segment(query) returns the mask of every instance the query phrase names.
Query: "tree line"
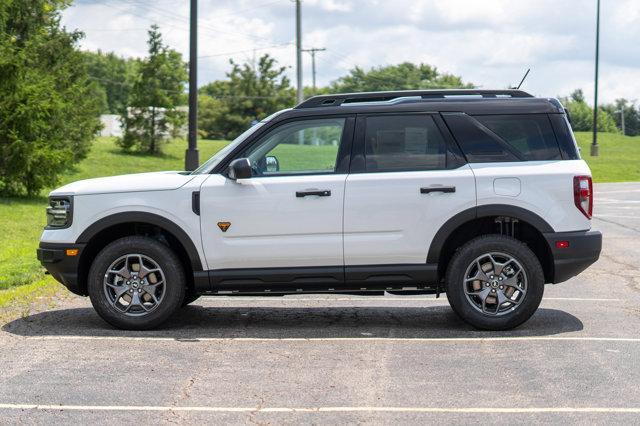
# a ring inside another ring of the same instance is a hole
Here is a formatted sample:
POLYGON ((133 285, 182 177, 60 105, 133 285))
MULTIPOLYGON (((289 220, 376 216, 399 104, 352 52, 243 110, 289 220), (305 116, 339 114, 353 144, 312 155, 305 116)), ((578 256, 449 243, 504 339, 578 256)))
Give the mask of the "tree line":
MULTIPOLYGON (((148 32, 148 55, 144 58, 123 58, 112 53, 80 51, 78 44, 83 36, 82 32, 65 30, 60 24, 60 12, 71 4, 71 0, 1 0, 0 5, 0 180, 0 193, 36 195, 43 188, 55 185, 59 176, 86 156, 95 137, 101 126, 99 116, 106 113, 121 115, 124 135, 116 141, 123 150, 159 154, 164 142, 182 133, 186 123, 187 83, 187 64, 179 53, 165 44, 158 28, 153 25, 148 32)), ((232 139, 256 122, 277 111, 295 105, 295 92, 284 68, 268 54, 254 62, 240 63, 231 60, 226 78, 209 83, 199 88, 199 131, 201 138, 232 139)), ((326 86, 315 90, 319 93, 448 88, 473 88, 473 84, 428 64, 406 63, 367 69, 356 67, 326 86)), ((640 110, 634 101, 620 99, 598 109, 599 131, 619 132, 623 114, 627 135, 640 135, 640 110)), ((581 89, 561 100, 570 113, 574 131, 587 131, 591 129, 593 110, 586 102, 581 89)), ((305 97, 313 95, 312 88, 305 88, 305 97)))

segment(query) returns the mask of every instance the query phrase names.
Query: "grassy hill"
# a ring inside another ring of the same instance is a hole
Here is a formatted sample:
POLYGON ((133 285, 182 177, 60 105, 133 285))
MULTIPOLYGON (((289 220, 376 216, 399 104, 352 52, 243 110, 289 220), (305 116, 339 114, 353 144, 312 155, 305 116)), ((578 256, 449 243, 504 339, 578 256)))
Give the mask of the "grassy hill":
POLYGON ((592 133, 588 132, 576 132, 576 138, 581 149, 581 154, 590 166, 593 176, 595 182, 611 182, 640 181, 640 136, 634 137, 623 136, 619 134, 614 134, 602 133, 598 135, 599 153, 599 157, 590 157, 590 145, 592 142, 592 133))
MULTIPOLYGON (((35 252, 40 234, 45 223, 46 194, 36 198, 0 198, 0 233, 5 238, 0 248, 0 307, 3 300, 21 294, 22 290, 10 290, 10 295, 1 289, 29 284, 36 285, 51 285, 51 278, 44 278, 43 271, 35 257, 35 252)), ((101 138, 96 141, 88 158, 76 166, 75 170, 63 177, 62 183, 93 177, 163 170, 179 170, 183 168, 183 157, 187 142, 179 141, 167 145, 164 156, 127 155, 120 152, 109 138, 101 138)), ((591 135, 587 133, 577 133, 577 137, 585 160, 591 165, 595 182, 628 181, 640 181, 640 137, 625 137, 614 134, 600 134, 600 157, 595 158, 589 157, 589 147, 591 135)), ((205 160, 227 143, 223 141, 201 141, 199 145, 201 160, 205 160)))

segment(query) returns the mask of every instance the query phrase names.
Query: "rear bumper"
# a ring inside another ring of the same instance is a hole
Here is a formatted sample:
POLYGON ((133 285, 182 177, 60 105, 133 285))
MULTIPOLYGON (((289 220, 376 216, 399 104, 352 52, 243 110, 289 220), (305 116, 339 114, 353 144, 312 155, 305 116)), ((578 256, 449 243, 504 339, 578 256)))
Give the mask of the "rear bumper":
POLYGON ((69 244, 47 243, 40 243, 40 247, 37 250, 37 258, 52 276, 55 279, 66 287, 73 293, 80 295, 86 295, 79 284, 78 275, 80 257, 81 257, 85 244, 69 244), (78 253, 74 256, 67 256, 66 249, 77 249, 78 253))
POLYGON ((573 232, 551 233, 543 234, 549 245, 552 254, 554 269, 552 283, 559 283, 567 280, 577 275, 598 260, 602 246, 602 234, 598 231, 580 231, 578 232, 573 232), (559 249, 556 245, 559 241, 568 242, 568 247, 559 249))

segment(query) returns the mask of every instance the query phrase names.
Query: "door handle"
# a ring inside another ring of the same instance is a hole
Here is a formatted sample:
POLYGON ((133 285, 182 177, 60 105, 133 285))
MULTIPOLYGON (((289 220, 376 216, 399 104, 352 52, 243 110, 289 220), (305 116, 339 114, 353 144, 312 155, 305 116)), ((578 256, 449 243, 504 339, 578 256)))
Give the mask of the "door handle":
POLYGON ((331 195, 331 191, 329 190, 312 190, 308 191, 297 191, 296 193, 296 197, 301 198, 301 197, 312 196, 317 196, 326 197, 331 195))
POLYGON ((420 193, 422 194, 426 194, 434 192, 453 193, 457 190, 456 189, 455 186, 436 186, 434 187, 424 187, 420 188, 420 193))

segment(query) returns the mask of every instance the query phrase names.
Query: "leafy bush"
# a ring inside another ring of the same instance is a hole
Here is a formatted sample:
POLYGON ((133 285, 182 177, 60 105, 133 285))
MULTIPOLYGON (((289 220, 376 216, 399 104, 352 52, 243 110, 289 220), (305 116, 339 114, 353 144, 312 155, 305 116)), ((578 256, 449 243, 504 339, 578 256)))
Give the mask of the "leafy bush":
MULTIPOLYGON (((568 98, 559 98, 564 106, 570 112, 571 124, 574 131, 591 131, 593 127, 593 110, 586 102, 582 90, 578 89, 573 92, 568 98)), ((616 124, 612 116, 604 109, 598 107, 598 126, 597 130, 600 132, 608 132, 617 133, 618 131, 616 124)))
POLYGON ((3 0, 0 6, 0 193, 13 195, 25 193, 32 195, 37 194, 42 188, 54 185, 61 173, 86 156, 93 138, 101 126, 98 116, 104 98, 99 97, 100 89, 89 80, 82 56, 76 46, 83 33, 66 31, 59 26, 59 11, 69 4, 64 0, 33 0, 26 2, 18 0, 3 0))

